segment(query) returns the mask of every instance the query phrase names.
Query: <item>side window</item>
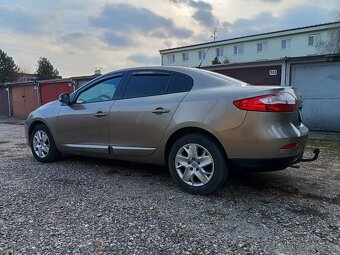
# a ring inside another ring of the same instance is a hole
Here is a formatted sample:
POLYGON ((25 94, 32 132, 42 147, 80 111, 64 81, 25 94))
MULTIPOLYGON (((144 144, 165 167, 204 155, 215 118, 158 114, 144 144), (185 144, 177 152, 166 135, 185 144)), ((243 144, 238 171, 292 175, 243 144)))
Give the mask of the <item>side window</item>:
POLYGON ((187 77, 183 76, 184 75, 173 74, 171 81, 168 88, 167 93, 174 93, 185 92, 189 91, 192 87, 192 80, 187 77))
POLYGON ((114 96, 120 82, 122 78, 120 75, 119 77, 115 77, 104 81, 102 81, 86 90, 80 93, 77 98, 76 103, 82 104, 83 103, 88 103, 106 101, 112 100, 113 96, 114 96))
POLYGON ((133 74, 135 75, 131 75, 130 79, 129 79, 125 93, 124 98, 132 98, 159 95, 166 93, 166 91, 171 76, 168 74, 133 74))

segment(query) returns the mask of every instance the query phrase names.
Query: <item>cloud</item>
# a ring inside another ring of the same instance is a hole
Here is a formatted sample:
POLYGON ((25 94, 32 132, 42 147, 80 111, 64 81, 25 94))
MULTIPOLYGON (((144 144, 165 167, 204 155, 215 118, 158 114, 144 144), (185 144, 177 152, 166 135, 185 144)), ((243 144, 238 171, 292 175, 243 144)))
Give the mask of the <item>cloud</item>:
POLYGON ((201 25, 205 27, 212 28, 215 26, 217 26, 219 22, 218 21, 214 16, 212 10, 212 5, 209 3, 203 1, 185 0, 169 0, 172 2, 178 4, 182 3, 187 5, 193 8, 194 10, 193 18, 201 25))
POLYGON ((158 54, 153 56, 149 56, 144 54, 140 54, 139 53, 131 55, 128 58, 134 62, 143 65, 160 65, 160 56, 158 54))
POLYGON ((0 6, 0 24, 1 28, 8 29, 8 28, 15 31, 26 34, 36 34, 42 32, 42 24, 44 24, 44 19, 43 15, 39 15, 38 13, 31 13, 26 10, 19 8, 12 8, 8 7, 0 6))
MULTIPOLYGON (((270 2, 274 3, 278 3, 282 1, 283 0, 255 0, 257 1, 270 2)), ((247 1, 251 1, 253 0, 249 0, 247 1)))
POLYGON ((77 42, 85 40, 87 37, 88 36, 84 33, 80 32, 69 32, 65 33, 61 33, 57 38, 58 42, 73 44, 73 42, 77 42))
POLYGON ((146 36, 168 38, 172 37, 179 38, 186 38, 192 36, 192 31, 188 29, 175 26, 172 20, 163 17, 145 8, 139 8, 129 4, 106 4, 99 15, 95 17, 90 17, 88 18, 90 25, 100 29, 103 31, 103 40, 110 45, 123 46, 125 41, 129 46, 133 40, 133 35, 138 34, 146 36))
POLYGON ((132 38, 128 38, 130 37, 124 35, 120 35, 116 33, 108 31, 109 32, 105 32, 102 37, 103 40, 110 45, 114 45, 120 47, 130 46, 134 44, 135 43, 132 38))
POLYGON ((333 13, 329 10, 311 5, 303 5, 288 9, 280 16, 275 16, 270 12, 262 12, 251 18, 247 19, 242 18, 236 20, 232 23, 226 22, 222 22, 218 30, 219 37, 229 38, 250 35, 281 30, 307 26, 317 24, 323 23, 330 22, 332 17, 333 13))
POLYGON ((84 31, 80 32, 76 31, 72 32, 74 31, 68 32, 70 31, 57 30, 53 35, 56 42, 59 47, 61 47, 66 51, 68 51, 74 53, 76 52, 87 51, 84 49, 93 48, 97 45, 98 45, 98 41, 97 36, 93 33, 88 33, 84 31))

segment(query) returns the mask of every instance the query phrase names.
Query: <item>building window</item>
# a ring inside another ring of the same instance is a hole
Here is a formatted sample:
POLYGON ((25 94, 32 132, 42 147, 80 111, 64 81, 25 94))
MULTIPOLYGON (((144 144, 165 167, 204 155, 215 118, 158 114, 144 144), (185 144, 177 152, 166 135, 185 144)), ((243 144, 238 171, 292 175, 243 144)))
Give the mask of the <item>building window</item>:
POLYGON ((238 44, 240 45, 235 45, 234 48, 234 55, 243 55, 244 51, 244 49, 243 44, 238 44))
POLYGON ((221 57, 224 56, 224 49, 222 48, 216 48, 216 55, 217 57, 221 57))
POLYGON ((291 49, 291 39, 285 39, 283 40, 282 41, 282 49, 291 49))
POLYGON ((189 60, 189 56, 188 52, 186 52, 182 54, 182 58, 184 62, 189 60))
POLYGON ((313 35, 309 35, 308 38, 308 46, 317 46, 319 44, 320 40, 320 36, 319 34, 315 34, 313 35))
POLYGON ((267 52, 268 50, 268 42, 261 42, 263 43, 258 43, 257 46, 257 52, 267 52))
POLYGON ((174 63, 175 61, 175 54, 170 54, 172 55, 167 55, 168 64, 169 63, 174 63))
POLYGON ((204 58, 206 53, 206 51, 204 50, 199 50, 198 53, 198 59, 200 59, 200 60, 204 58))

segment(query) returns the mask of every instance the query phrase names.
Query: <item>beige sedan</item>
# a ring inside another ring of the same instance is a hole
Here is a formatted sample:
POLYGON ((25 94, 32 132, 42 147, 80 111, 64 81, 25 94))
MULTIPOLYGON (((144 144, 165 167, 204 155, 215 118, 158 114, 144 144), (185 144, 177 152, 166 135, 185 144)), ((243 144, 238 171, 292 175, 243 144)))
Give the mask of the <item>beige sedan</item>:
POLYGON ((197 194, 208 194, 220 187, 226 180, 230 168, 246 168, 263 171, 284 169, 301 158, 308 136, 308 128, 302 124, 300 112, 302 100, 292 87, 268 86, 252 86, 226 76, 194 68, 174 67, 147 67, 120 70, 103 75, 91 81, 71 94, 62 94, 59 100, 46 104, 30 114, 26 123, 26 137, 35 158, 44 163, 55 161, 64 153, 156 164, 167 165, 174 180, 186 191, 197 194))

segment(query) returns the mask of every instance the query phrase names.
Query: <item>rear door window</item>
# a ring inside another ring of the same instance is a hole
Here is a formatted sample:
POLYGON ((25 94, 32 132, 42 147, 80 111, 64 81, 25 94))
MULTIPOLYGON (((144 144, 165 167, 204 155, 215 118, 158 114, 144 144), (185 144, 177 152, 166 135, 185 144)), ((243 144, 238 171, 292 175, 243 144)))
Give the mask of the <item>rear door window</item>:
POLYGON ((131 98, 151 96, 165 94, 167 90, 170 81, 171 75, 166 73, 162 73, 156 74, 152 73, 150 74, 144 73, 137 74, 139 73, 131 75, 129 80, 125 91, 124 98, 131 98))

